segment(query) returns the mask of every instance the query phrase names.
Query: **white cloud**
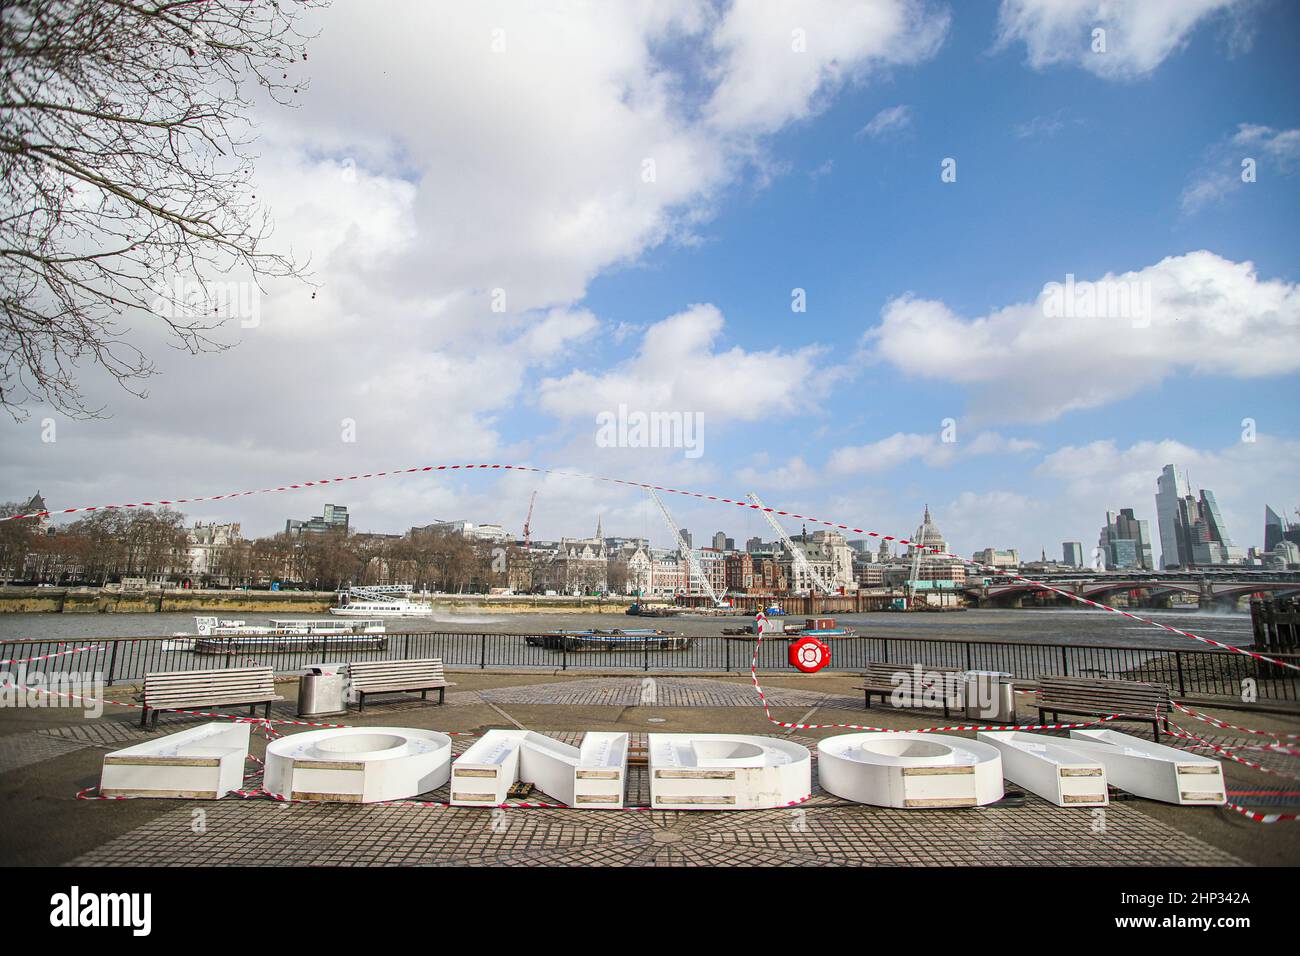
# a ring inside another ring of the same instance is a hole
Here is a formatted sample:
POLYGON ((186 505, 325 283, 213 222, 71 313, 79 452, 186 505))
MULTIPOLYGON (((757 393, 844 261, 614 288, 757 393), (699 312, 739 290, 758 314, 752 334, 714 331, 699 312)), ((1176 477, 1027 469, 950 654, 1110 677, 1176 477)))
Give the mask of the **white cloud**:
POLYGON ((1169 56, 1185 46, 1196 27, 1216 14, 1248 7, 1246 0, 1002 0, 998 20, 998 46, 1024 42, 1029 64, 1038 69, 1060 64, 1073 64, 1107 79, 1129 79, 1150 74, 1169 56), (1093 30, 1104 30, 1105 52, 1093 52, 1093 30))
POLYGON ((833 451, 828 462, 828 472, 837 475, 882 473, 912 460, 918 460, 930 467, 943 467, 960 459, 988 455, 1015 455, 1038 448, 1037 442, 1003 436, 995 432, 983 431, 968 441, 943 442, 938 434, 898 433, 865 445, 840 447, 833 451))
POLYGON ((1042 539, 1043 519, 1047 509, 1043 501, 1012 491, 995 490, 987 492, 963 492, 942 508, 940 527, 948 538, 950 550, 968 559, 975 551, 989 547, 1004 550, 1015 547, 1021 551, 1022 561, 1038 558, 1040 549, 1049 548, 1050 541, 1036 542, 1035 537, 1042 539))
POLYGON ((540 408, 562 418, 593 418, 598 412, 614 410, 623 403, 633 410, 702 412, 707 427, 719 420, 755 421, 775 415, 812 411, 833 384, 839 372, 820 367, 824 350, 813 345, 794 350, 748 351, 738 346, 720 352, 715 346, 725 327, 722 313, 712 304, 697 304, 648 327, 636 355, 604 372, 574 371, 565 376, 543 379, 537 392, 540 408))
MULTIPOLYGON (((1034 302, 1018 303, 969 320, 940 302, 907 295, 887 303, 880 325, 866 334, 876 354, 910 375, 969 386, 975 415, 988 420, 1046 421, 1072 410, 1095 407, 1130 396, 1172 374, 1185 372, 1256 378, 1300 370, 1300 289, 1292 282, 1259 279, 1251 262, 1231 262, 1204 250, 1166 259, 1143 269, 1116 276, 1109 274, 1089 286, 1079 281, 1074 298, 1045 288, 1034 302), (1086 287, 1099 292, 1092 307, 1078 297, 1086 287), (1078 303, 1072 314, 1060 314, 1059 304, 1067 298, 1078 303), (1127 310, 1120 294, 1133 295, 1127 310), (1102 306, 1107 294, 1115 296, 1110 306, 1102 306)), ((1054 280, 1064 288, 1066 275, 1054 280)))
POLYGON ((768 132, 824 107, 826 97, 846 83, 858 81, 874 70, 920 62, 932 56, 943 43, 950 15, 917 0, 881 0, 869 4, 851 0, 803 0, 795 4, 778 0, 743 0, 731 4, 711 39, 720 59, 720 78, 706 110, 713 123, 726 130, 768 132))
POLYGON ((874 138, 882 138, 902 132, 910 127, 912 122, 912 112, 909 106, 901 104, 880 110, 855 136, 860 137, 866 136, 874 138))
MULTIPOLYGON (((576 345, 590 338, 601 320, 579 305, 592 278, 667 242, 697 243, 721 194, 749 170, 772 174, 764 137, 821 109, 841 85, 889 64, 916 62, 940 42, 948 18, 907 0, 880 3, 736 4, 721 12, 702 0, 622 4, 512 3, 432 4, 417 0, 393 0, 378 17, 365 5, 341 4, 309 13, 311 82, 296 110, 259 106, 256 193, 275 214, 275 245, 310 257, 316 290, 278 282, 268 287, 258 328, 225 330, 231 351, 193 357, 164 348, 153 319, 135 323, 160 368, 147 402, 134 401, 105 381, 87 380, 88 396, 113 408, 113 420, 66 428, 57 446, 42 446, 32 427, 0 422, 5 486, 67 504, 132 496, 163 474, 169 487, 148 494, 246 486, 255 474, 265 480, 533 450, 537 432, 512 450, 498 423, 531 400, 530 381, 545 370, 553 376, 543 408, 566 419, 583 401, 570 390, 591 379, 606 403, 631 388, 634 400, 662 400, 752 421, 762 408, 812 408, 821 389, 817 349, 713 352, 722 318, 668 320, 645 331, 642 356, 619 367, 563 374, 576 345), (807 55, 768 64, 768 28, 794 18, 807 32, 807 55), (355 421, 357 442, 341 442, 342 420, 355 421), (779 380, 778 397, 745 397, 779 380)), ((449 508, 448 484, 429 480, 404 493, 348 486, 362 527, 398 527, 449 508)), ((237 509, 249 532, 270 531, 312 504, 249 497, 237 509)), ((614 341, 642 330, 615 326, 614 341)))
POLYGON ((1046 456, 1033 473, 1060 488, 1061 496, 1075 515, 1096 515, 1095 524, 1099 530, 1106 510, 1134 506, 1138 518, 1147 518, 1159 552, 1154 499, 1157 477, 1166 463, 1185 468, 1194 493, 1203 487, 1214 492, 1230 535, 1238 546, 1262 546, 1263 505, 1268 502, 1285 503, 1294 494, 1295 476, 1300 469, 1300 441, 1276 438, 1260 432, 1254 442, 1239 441, 1217 450, 1196 448, 1174 440, 1144 441, 1121 448, 1113 439, 1063 447, 1046 456))
POLYGON ((1209 150, 1206 161, 1184 189, 1180 199, 1183 213, 1193 213, 1210 204, 1221 201, 1244 185, 1244 161, 1252 159, 1256 178, 1276 173, 1288 175, 1300 165, 1300 129, 1277 130, 1267 126, 1242 123, 1232 137, 1209 150))
POLYGON ((802 457, 796 456, 773 468, 766 469, 751 467, 740 468, 735 474, 736 480, 747 488, 754 487, 769 488, 779 490, 810 487, 820 483, 824 476, 816 469, 808 465, 802 457))
POLYGON ((1049 139, 1070 125, 1080 124, 1083 120, 1075 119, 1067 121, 1063 108, 1050 114, 1036 116, 1025 122, 1015 125, 1014 132, 1018 139, 1049 139))

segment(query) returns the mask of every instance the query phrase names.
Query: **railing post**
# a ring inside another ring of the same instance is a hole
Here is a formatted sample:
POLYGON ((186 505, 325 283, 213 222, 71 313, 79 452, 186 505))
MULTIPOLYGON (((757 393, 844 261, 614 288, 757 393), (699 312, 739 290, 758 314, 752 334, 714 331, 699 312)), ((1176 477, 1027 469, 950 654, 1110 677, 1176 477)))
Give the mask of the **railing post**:
POLYGON ((117 649, 119 641, 115 640, 111 644, 108 669, 105 686, 111 686, 114 678, 117 649))
POLYGON ((966 668, 968 671, 972 669, 972 644, 968 642, 965 646, 965 650, 966 668))
POLYGON ((1185 696, 1186 694, 1182 661, 1182 655, 1180 651, 1175 650, 1175 658, 1177 671, 1179 692, 1179 696, 1185 696))
POLYGON ((486 651, 487 633, 485 632, 480 634, 480 669, 485 669, 486 665, 486 651))
POLYGON ((567 671, 567 643, 561 635, 560 640, 560 646, 562 653, 562 671, 567 671))
POLYGON ((1069 673, 1068 663, 1067 646, 1062 645, 1061 649, 1062 671, 1062 676, 1067 676, 1069 673))
POLYGON ((643 642, 643 670, 648 672, 649 668, 649 640, 643 642))
POLYGON ((723 637, 725 652, 725 672, 730 672, 731 668, 731 655, 730 651, 732 642, 724 637, 723 637))

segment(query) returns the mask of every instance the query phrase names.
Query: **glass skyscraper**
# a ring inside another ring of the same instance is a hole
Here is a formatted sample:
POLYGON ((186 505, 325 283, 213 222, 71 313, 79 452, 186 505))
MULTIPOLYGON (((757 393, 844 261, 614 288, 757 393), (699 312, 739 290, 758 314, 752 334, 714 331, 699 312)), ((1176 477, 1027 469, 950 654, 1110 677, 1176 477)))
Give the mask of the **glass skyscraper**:
POLYGON ((1156 503, 1161 543, 1161 568, 1181 567, 1185 568, 1233 563, 1242 560, 1242 550, 1234 545, 1226 529, 1213 492, 1202 488, 1198 499, 1192 494, 1184 472, 1173 465, 1166 465, 1157 481, 1156 503))
POLYGON ((1185 564, 1178 540, 1178 519, 1180 503, 1185 497, 1190 496, 1190 488, 1184 471, 1171 464, 1165 466, 1157 480, 1156 505, 1161 551, 1160 568, 1170 568, 1185 564))
POLYGON ((1103 554, 1107 569, 1153 569, 1153 557, 1148 521, 1135 518, 1133 508, 1121 509, 1118 514, 1106 512, 1106 524, 1099 537, 1099 547, 1103 554))

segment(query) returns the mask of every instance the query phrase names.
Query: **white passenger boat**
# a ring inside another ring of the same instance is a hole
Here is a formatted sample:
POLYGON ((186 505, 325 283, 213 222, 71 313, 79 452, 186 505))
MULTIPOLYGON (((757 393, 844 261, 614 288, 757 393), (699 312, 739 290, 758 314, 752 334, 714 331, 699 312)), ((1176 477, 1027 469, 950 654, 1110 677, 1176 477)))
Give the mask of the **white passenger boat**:
POLYGON ((329 609, 331 614, 340 617, 367 617, 378 618, 401 617, 430 617, 434 610, 430 603, 411 601, 412 586, 407 585, 388 585, 384 586, 356 587, 339 592, 340 604, 329 609))
POLYGON ((350 620, 326 619, 271 619, 267 625, 251 625, 242 620, 220 619, 214 616, 196 616, 195 635, 179 632, 162 644, 165 652, 192 651, 198 653, 217 653, 235 649, 270 648, 285 649, 327 647, 342 649, 353 646, 364 647, 381 644, 380 636, 386 634, 386 623, 380 618, 350 620))

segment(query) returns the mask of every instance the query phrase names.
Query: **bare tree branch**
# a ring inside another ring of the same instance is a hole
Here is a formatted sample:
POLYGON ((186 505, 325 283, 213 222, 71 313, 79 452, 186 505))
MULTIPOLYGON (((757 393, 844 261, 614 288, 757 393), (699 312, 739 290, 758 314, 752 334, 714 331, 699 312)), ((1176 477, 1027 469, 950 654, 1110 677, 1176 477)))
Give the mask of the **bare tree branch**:
POLYGON ((302 10, 327 0, 0 0, 0 407, 22 420, 30 403, 44 403, 75 417, 98 416, 103 410, 89 407, 77 379, 81 366, 99 367, 136 395, 155 366, 130 338, 131 320, 145 314, 161 320, 177 346, 192 352, 226 348, 209 335, 231 318, 230 283, 245 282, 259 296, 266 278, 303 277, 303 265, 267 247, 271 222, 252 190, 251 97, 256 89, 287 106, 305 86, 295 73, 307 56, 298 21, 302 10))

